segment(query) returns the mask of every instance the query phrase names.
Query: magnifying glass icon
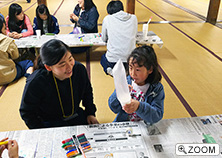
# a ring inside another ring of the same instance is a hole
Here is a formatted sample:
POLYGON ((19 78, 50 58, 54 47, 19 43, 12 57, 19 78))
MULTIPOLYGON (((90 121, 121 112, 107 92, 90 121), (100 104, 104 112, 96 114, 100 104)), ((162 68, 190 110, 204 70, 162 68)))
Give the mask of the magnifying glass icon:
POLYGON ((178 147, 178 151, 183 152, 185 154, 187 154, 186 150, 185 152, 185 147, 183 145, 179 145, 178 147))

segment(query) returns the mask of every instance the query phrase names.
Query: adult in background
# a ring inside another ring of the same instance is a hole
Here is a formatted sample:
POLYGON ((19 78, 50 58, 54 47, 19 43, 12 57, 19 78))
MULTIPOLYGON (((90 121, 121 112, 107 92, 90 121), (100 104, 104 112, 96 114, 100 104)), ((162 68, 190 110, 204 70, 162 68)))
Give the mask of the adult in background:
POLYGON ((103 67, 105 73, 111 75, 112 77, 112 69, 116 63, 120 58, 123 63, 127 71, 127 59, 130 54, 132 51, 136 46, 137 23, 137 19, 136 16, 125 12, 124 11, 123 5, 121 1, 112 1, 108 3, 107 9, 108 15, 104 18, 102 26, 102 38, 104 42, 107 42, 107 52, 102 56, 101 60, 101 64, 103 67))
POLYGON ((19 52, 17 47, 13 39, 7 36, 6 35, 6 25, 5 21, 1 16, 0 18, 0 85, 2 85, 7 84, 20 78, 24 76, 28 77, 33 71, 33 65, 32 61, 28 60, 26 60, 17 62, 13 61, 19 57, 19 52))
POLYGON ((41 30, 41 34, 45 34, 49 33, 58 34, 60 32, 59 25, 57 20, 54 16, 50 14, 48 9, 46 5, 44 4, 40 4, 42 5, 38 5, 38 7, 36 9, 36 18, 35 16, 33 24, 34 34, 36 34, 35 30, 39 29, 41 30))
POLYGON ((72 55, 68 46, 59 40, 54 39, 47 42, 41 47, 40 52, 40 58, 38 58, 38 64, 37 68, 34 72, 28 79, 24 90, 21 104, 20 109, 20 113, 22 118, 30 129, 65 126, 78 125, 94 124, 98 122, 95 116, 96 108, 95 104, 93 102, 93 98, 92 87, 88 77, 87 72, 84 66, 80 63, 75 60, 72 55), (80 106, 81 100, 83 105, 86 109, 84 111, 80 106))
MULTIPOLYGON (((71 34, 91 33, 97 33, 98 31, 98 22, 99 14, 95 5, 92 0, 78 0, 78 3, 75 8, 72 14, 70 14, 70 19, 73 24, 74 22, 74 28, 71 34)), ((71 48, 71 52, 74 53, 80 53, 85 52, 91 47, 74 47, 76 48, 71 48)))
POLYGON ((72 23, 75 23, 75 26, 73 27, 77 27, 81 29, 78 31, 82 31, 79 33, 97 33, 98 31, 98 22, 99 14, 95 5, 92 0, 78 0, 78 3, 75 8, 72 14, 70 14, 70 19, 72 23))

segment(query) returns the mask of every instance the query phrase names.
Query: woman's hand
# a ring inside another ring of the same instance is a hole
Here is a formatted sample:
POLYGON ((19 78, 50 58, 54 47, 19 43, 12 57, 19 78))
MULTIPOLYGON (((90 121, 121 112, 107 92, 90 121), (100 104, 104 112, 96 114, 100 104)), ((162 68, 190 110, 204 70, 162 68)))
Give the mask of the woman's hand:
POLYGON ((131 102, 129 104, 125 104, 122 108, 126 113, 130 114, 136 111, 139 107, 140 102, 136 100, 132 99, 131 98, 131 102))
POLYGON ((8 154, 9 158, 18 158, 19 157, 18 152, 18 146, 17 141, 13 140, 9 140, 8 145, 8 154))
POLYGON ((88 124, 99 124, 99 123, 95 116, 91 115, 89 115, 88 117, 87 115, 87 120, 88 124))
POLYGON ((78 22, 79 18, 80 17, 76 16, 73 12, 71 15, 70 13, 70 18, 77 22, 78 22))

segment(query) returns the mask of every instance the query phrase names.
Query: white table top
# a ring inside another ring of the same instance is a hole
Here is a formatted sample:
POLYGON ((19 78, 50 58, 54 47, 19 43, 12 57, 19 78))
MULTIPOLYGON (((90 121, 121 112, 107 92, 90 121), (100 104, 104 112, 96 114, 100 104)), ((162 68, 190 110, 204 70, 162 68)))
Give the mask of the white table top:
POLYGON ((163 42, 160 37, 157 36, 154 32, 150 31, 149 31, 147 35, 147 37, 145 40, 143 37, 143 32, 139 32, 137 33, 136 42, 138 44, 142 44, 140 45, 145 44, 156 44, 160 47, 158 48, 162 48, 163 44, 163 42))
MULTIPOLYGON (((74 34, 68 34, 48 35, 43 35, 39 38, 41 39, 37 39, 36 35, 34 35, 18 39, 15 39, 15 42, 18 48, 32 48, 30 47, 40 48, 43 44, 51 39, 58 39, 62 41, 71 47, 75 47, 94 46, 105 46, 106 44, 107 43, 103 42, 101 36, 103 35, 100 33, 89 33, 87 34, 80 34, 82 35, 74 34)), ((138 32, 137 34, 136 41, 137 44, 157 44, 160 48, 163 46, 163 42, 154 32, 150 31, 148 33, 147 39, 144 40, 142 32, 138 32)))
POLYGON ((67 34, 49 35, 43 35, 39 38, 41 39, 37 39, 36 35, 34 35, 18 39, 15 39, 15 42, 18 48, 28 48, 33 47, 40 48, 43 44, 52 39, 57 39, 62 41, 68 45, 68 46, 73 47, 93 46, 102 46, 106 45, 106 43, 102 41, 101 34, 99 33, 90 33, 88 34, 83 34, 79 35, 75 34, 67 34))

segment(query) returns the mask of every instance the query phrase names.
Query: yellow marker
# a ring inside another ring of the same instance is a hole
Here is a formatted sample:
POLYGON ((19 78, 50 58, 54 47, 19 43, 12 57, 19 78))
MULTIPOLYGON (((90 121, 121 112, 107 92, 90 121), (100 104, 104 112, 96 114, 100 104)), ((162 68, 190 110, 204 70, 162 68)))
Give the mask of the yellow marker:
POLYGON ((5 142, 0 142, 0 145, 4 145, 8 144, 8 141, 3 141, 5 142))

